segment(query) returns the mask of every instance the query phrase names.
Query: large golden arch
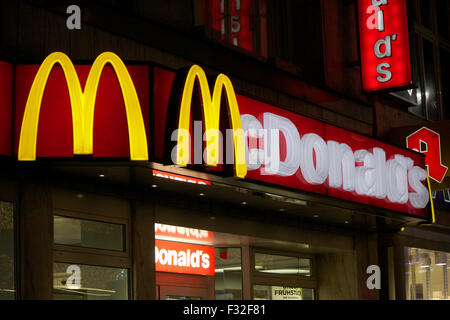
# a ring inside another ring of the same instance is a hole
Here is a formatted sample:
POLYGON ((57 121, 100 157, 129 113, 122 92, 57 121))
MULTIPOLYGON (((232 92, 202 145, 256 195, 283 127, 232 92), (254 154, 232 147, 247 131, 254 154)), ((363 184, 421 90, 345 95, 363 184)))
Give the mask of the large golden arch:
POLYGON ((122 60, 112 52, 106 52, 99 55, 93 64, 87 80, 84 92, 81 88, 80 82, 74 66, 70 59, 64 53, 56 52, 49 55, 41 65, 31 87, 23 117, 18 150, 18 161, 34 161, 36 157, 36 145, 40 110, 44 92, 50 73, 56 63, 62 67, 68 87, 71 104, 73 127, 73 142, 75 155, 88 155, 93 153, 93 132, 95 103, 98 85, 101 75, 106 64, 110 63, 116 73, 123 95, 127 118, 130 150, 130 159, 135 161, 148 160, 148 149, 146 133, 139 100, 132 80, 122 60))

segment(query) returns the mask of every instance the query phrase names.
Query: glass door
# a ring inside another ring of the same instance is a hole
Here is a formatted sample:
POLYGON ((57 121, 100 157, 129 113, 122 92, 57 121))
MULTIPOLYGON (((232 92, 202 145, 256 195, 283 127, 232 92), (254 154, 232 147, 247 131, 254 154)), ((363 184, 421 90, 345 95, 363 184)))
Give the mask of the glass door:
POLYGON ((157 292, 157 300, 214 300, 214 277, 194 275, 184 274, 156 272, 157 292))

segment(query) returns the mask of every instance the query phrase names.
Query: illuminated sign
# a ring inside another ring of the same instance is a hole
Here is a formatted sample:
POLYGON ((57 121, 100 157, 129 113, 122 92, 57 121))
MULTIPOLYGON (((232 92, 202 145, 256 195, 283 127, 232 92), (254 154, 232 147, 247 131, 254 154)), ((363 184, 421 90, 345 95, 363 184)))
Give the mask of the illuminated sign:
POLYGON ((423 159, 405 150, 398 149, 370 138, 365 137, 286 111, 280 111, 273 107, 239 96, 238 100, 241 107, 244 131, 248 137, 246 148, 248 155, 249 171, 246 177, 296 188, 300 188, 369 204, 373 204, 408 212, 420 212, 429 202, 428 190, 422 182, 426 180, 426 172, 423 168, 423 159))
POLYGON ((422 153, 426 155, 426 164, 428 167, 429 176, 434 180, 441 183, 447 173, 448 167, 442 164, 441 155, 441 145, 440 136, 437 132, 425 127, 423 127, 406 138, 406 144, 408 148, 422 153))
MULTIPOLYGON (((429 202, 429 192, 426 186, 427 177, 424 157, 414 152, 400 148, 285 110, 236 94, 236 103, 244 138, 244 148, 247 170, 246 179, 263 182, 316 193, 402 212, 417 216, 428 217, 427 206, 429 202)), ((155 68, 155 83, 160 89, 164 86, 172 87, 175 78, 170 72, 155 68)), ((157 119, 166 119, 168 105, 160 104, 169 101, 169 97, 157 96, 154 100, 157 119)), ((210 107, 208 85, 199 80, 200 91, 203 98, 203 117, 207 118, 206 111, 210 107)), ((186 113, 180 112, 185 131, 190 133, 189 121, 191 117, 186 113)), ((189 151, 191 136, 186 135, 183 140, 178 139, 178 149, 181 144, 189 151)), ((188 89, 184 88, 183 96, 193 91, 194 79, 188 89)), ((159 91, 161 95, 172 94, 169 89, 159 91)), ((211 120, 204 120, 209 121, 209 125, 205 124, 205 128, 211 127, 211 120)), ((188 98, 191 107, 192 94, 188 98)), ((154 141, 161 146, 163 141, 154 141)), ((219 128, 217 121, 213 127, 219 128)))
POLYGON ((363 89, 366 91, 373 91, 406 86, 412 83, 411 69, 406 2, 405 0, 358 0, 359 30, 361 62, 363 89))
MULTIPOLYGON (((52 105, 56 105, 55 115, 60 115, 67 99, 69 100, 65 116, 60 117, 50 116, 53 121, 49 127, 58 126, 58 122, 62 121, 71 115, 71 126, 73 130, 71 145, 73 145, 73 155, 95 155, 94 138, 94 119, 100 116, 95 107, 103 102, 108 111, 101 111, 110 113, 104 117, 110 120, 117 111, 112 106, 123 104, 125 112, 130 160, 148 160, 147 134, 139 98, 131 76, 127 68, 119 57, 113 53, 109 52, 102 53, 94 62, 90 70, 80 67, 76 68, 65 54, 56 51, 47 57, 34 75, 29 66, 18 66, 16 73, 16 78, 21 80, 17 82, 16 97, 16 105, 18 105, 17 118, 21 119, 17 154, 20 161, 34 161, 36 157, 38 140, 38 131, 45 134, 46 130, 53 130, 42 126, 41 106, 45 104, 45 109, 52 105), (109 92, 100 98, 97 91, 101 81, 112 81, 111 70, 115 75, 113 81, 117 81, 120 88, 116 91, 117 84, 111 86, 109 92), (59 72, 59 79, 57 83, 50 81, 51 74, 59 72), (21 100, 25 90, 29 90, 25 105, 21 100), (116 92, 121 92, 122 97, 114 101, 108 100, 116 97, 116 92), (26 85, 27 79, 35 76, 30 87, 26 85), (106 65, 110 71, 107 76, 101 74, 106 72, 106 65), (79 75, 85 83, 83 91, 79 75), (66 83, 67 87, 63 87, 61 83, 66 83), (61 69, 55 70, 57 64, 61 69), (45 92, 52 92, 46 96, 45 92), (71 113, 66 114, 71 108, 71 113), (112 96, 104 98, 108 94, 112 96)), ((103 132, 97 135, 112 149, 117 148, 114 144, 120 141, 114 133, 105 139, 103 132)), ((99 156, 105 156, 100 146, 99 156)), ((56 156, 60 157, 61 153, 57 147, 56 156)), ((58 136, 53 138, 57 140, 62 139, 58 136)), ((116 129, 120 132, 120 127, 116 129)), ((67 141, 63 141, 68 145, 67 141)))
POLYGON ((204 185, 211 185, 211 182, 204 180, 191 177, 165 172, 157 170, 153 170, 153 176, 166 179, 182 182, 195 184, 204 185))
MULTIPOLYGON (((253 41, 250 20, 252 9, 252 0, 231 0, 230 28, 228 31, 230 34, 231 41, 233 45, 252 51, 253 47, 253 41)), ((219 1, 209 1, 209 16, 211 20, 211 25, 213 29, 221 32, 221 40, 226 40, 225 29, 227 25, 225 21, 226 15, 225 0, 221 0, 219 1)))
POLYGON ((204 121, 205 125, 207 157, 206 164, 210 166, 216 166, 219 162, 219 138, 220 110, 223 90, 225 90, 228 104, 228 112, 234 132, 235 175, 240 178, 244 178, 247 172, 244 141, 239 109, 233 86, 229 78, 223 74, 219 74, 216 79, 212 96, 210 91, 208 81, 205 73, 201 67, 194 65, 189 70, 186 77, 179 109, 179 116, 176 165, 186 166, 190 161, 190 132, 191 108, 194 86, 197 80, 200 88, 204 121))
POLYGON ((165 240, 182 242, 186 243, 203 244, 210 245, 214 244, 214 234, 210 231, 197 229, 156 223, 155 226, 155 239, 161 240, 165 240))
POLYGON ((201 275, 215 275, 215 256, 214 247, 168 241, 155 240, 155 269, 159 272, 164 272, 179 273, 201 275))

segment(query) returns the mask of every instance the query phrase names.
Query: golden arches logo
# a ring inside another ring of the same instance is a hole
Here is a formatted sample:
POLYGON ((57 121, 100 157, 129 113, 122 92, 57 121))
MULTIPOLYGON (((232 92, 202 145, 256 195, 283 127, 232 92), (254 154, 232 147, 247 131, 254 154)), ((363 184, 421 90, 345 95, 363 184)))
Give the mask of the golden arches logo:
POLYGON ((201 97, 203 105, 203 116, 205 124, 206 139, 207 165, 216 166, 219 162, 219 132, 220 110, 222 94, 224 88, 228 100, 229 114, 233 131, 234 150, 235 160, 235 175, 240 178, 245 178, 247 171, 244 137, 243 133, 238 104, 233 86, 229 78, 223 74, 218 75, 215 83, 212 97, 206 75, 202 68, 197 65, 193 65, 188 72, 184 86, 180 107, 178 129, 177 152, 177 165, 186 166, 189 161, 189 140, 184 134, 189 131, 192 99, 195 82, 197 80, 200 87, 201 97))
POLYGON ((123 95, 127 119, 131 160, 140 161, 148 160, 148 150, 146 132, 138 96, 130 75, 123 62, 117 55, 111 52, 106 52, 99 55, 93 64, 87 79, 84 92, 81 88, 80 82, 74 66, 68 56, 60 52, 56 52, 49 55, 41 65, 31 87, 22 122, 18 153, 18 161, 34 161, 36 157, 37 136, 40 110, 45 87, 53 67, 58 63, 63 70, 68 87, 71 105, 73 128, 73 146, 75 155, 88 155, 93 153, 93 133, 95 103, 100 77, 107 62, 112 66, 117 76, 123 95))

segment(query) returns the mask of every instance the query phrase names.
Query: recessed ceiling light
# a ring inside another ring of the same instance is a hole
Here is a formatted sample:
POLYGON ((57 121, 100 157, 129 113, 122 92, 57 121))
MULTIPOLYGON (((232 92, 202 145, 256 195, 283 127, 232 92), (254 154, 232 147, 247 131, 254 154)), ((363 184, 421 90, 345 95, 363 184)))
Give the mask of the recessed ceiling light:
POLYGON ((104 178, 106 176, 103 174, 99 174, 100 179, 101 178, 104 178))
POLYGON ((158 187, 155 183, 154 185, 153 183, 152 188, 157 188, 158 187))
POLYGON ((287 211, 283 208, 279 209, 280 213, 281 212, 287 211))
POLYGON ((203 193, 198 194, 201 196, 205 196, 205 194, 203 193))
POLYGON ((345 224, 349 224, 349 221, 347 220, 346 219, 345 224))
POLYGON ((315 214, 317 215, 313 215, 314 218, 319 218, 319 215, 315 214))

